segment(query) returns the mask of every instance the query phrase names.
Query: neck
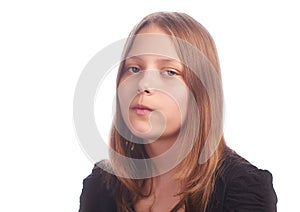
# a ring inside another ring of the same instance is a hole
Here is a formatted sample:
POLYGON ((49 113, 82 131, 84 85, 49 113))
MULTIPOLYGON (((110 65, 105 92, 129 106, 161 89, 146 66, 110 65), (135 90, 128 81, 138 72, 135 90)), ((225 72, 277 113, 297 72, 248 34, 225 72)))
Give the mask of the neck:
POLYGON ((178 135, 170 137, 164 138, 160 138, 152 142, 147 142, 149 143, 145 145, 145 148, 150 158, 156 157, 162 154, 167 151, 167 150, 171 148, 172 145, 176 142, 177 136, 178 135))
POLYGON ((183 147, 182 144, 183 146, 182 140, 178 140, 178 136, 177 134, 173 136, 163 137, 161 137, 157 140, 151 143, 149 143, 145 145, 145 149, 152 162, 153 167, 153 176, 156 176, 161 175, 170 171, 171 170, 175 169, 182 159, 181 151, 183 147))
POLYGON ((154 191, 156 190, 160 190, 161 188, 165 188, 170 186, 170 188, 175 187, 178 189, 179 185, 178 181, 174 178, 176 171, 177 170, 173 169, 161 175, 157 176, 153 178, 153 187, 154 191))

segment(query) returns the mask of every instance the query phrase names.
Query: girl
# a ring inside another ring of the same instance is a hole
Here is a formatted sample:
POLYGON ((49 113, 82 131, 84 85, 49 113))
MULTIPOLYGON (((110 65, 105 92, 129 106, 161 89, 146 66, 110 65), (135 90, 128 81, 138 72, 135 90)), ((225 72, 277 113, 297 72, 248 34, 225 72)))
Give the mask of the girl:
POLYGON ((80 211, 88 212, 93 211, 159 211, 210 211, 214 212, 231 211, 276 211, 277 198, 272 183, 272 174, 266 170, 259 169, 238 155, 226 145, 222 131, 223 116, 222 111, 223 104, 220 67, 214 41, 206 29, 194 19, 186 14, 173 12, 160 12, 147 15, 132 31, 125 46, 117 78, 117 99, 115 119, 111 131, 110 145, 111 149, 109 161, 102 161, 96 164, 91 175, 84 180, 82 193, 80 199, 80 211))

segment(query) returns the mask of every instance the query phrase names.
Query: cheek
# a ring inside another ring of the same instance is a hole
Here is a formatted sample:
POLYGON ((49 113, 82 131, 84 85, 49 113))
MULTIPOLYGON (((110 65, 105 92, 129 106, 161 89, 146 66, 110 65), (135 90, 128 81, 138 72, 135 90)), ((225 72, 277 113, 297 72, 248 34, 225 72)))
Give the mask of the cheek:
POLYGON ((165 110, 166 115, 169 119, 169 124, 183 125, 182 124, 186 118, 188 110, 189 95, 189 91, 187 87, 184 85, 180 86, 182 87, 177 86, 177 87, 172 94, 169 93, 168 95, 161 99, 164 99, 164 105, 166 105, 165 110))
MULTIPOLYGON (((127 127, 123 126, 117 126, 118 130, 118 131, 122 131, 121 130, 129 127, 129 112, 130 98, 128 98, 128 95, 125 90, 120 89, 118 92, 118 97, 120 109, 120 114, 124 122, 127 127)), ((117 123, 115 124, 119 124, 121 123, 117 123)))
POLYGON ((127 117, 129 108, 132 101, 136 96, 137 94, 137 85, 136 80, 125 78, 126 79, 121 79, 117 89, 117 97, 119 101, 122 114, 123 118, 127 117))
POLYGON ((186 116, 187 110, 189 99, 189 91, 188 87, 184 84, 179 85, 181 86, 177 86, 173 95, 173 97, 176 102, 177 106, 176 108, 183 118, 186 116))

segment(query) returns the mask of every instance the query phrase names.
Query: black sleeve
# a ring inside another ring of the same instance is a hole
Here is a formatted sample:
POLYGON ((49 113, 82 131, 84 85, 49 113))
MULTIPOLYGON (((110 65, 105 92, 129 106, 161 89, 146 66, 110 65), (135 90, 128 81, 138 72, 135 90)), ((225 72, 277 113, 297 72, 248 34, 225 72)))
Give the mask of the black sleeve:
POLYGON ((105 173, 102 169, 95 165, 95 166, 92 172, 88 177, 83 180, 83 187, 82 192, 80 196, 80 205, 79 212, 112 212, 116 211, 115 204, 110 192, 107 189, 106 185, 104 181, 104 177, 105 173))
POLYGON ((225 197, 224 206, 224 211, 229 212, 229 211, 248 212, 276 212, 277 210, 276 206, 277 202, 277 197, 275 192, 273 188, 272 177, 271 173, 266 170, 261 170, 256 168, 251 170, 239 170, 239 172, 236 176, 232 178, 227 186, 227 193, 225 197))

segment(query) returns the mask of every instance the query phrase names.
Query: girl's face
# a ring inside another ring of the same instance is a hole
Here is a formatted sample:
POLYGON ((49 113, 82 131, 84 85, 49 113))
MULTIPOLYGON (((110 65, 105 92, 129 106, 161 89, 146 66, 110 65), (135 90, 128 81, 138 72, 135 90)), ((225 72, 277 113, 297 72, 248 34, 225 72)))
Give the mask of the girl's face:
POLYGON ((121 113, 126 125, 133 134, 148 142, 157 140, 159 138, 176 138, 185 119, 187 111, 188 97, 189 90, 182 77, 183 71, 183 66, 180 62, 173 44, 167 35, 159 28, 155 26, 150 26, 141 30, 135 39, 128 55, 125 61, 123 72, 118 88, 118 98, 120 103, 121 113))

